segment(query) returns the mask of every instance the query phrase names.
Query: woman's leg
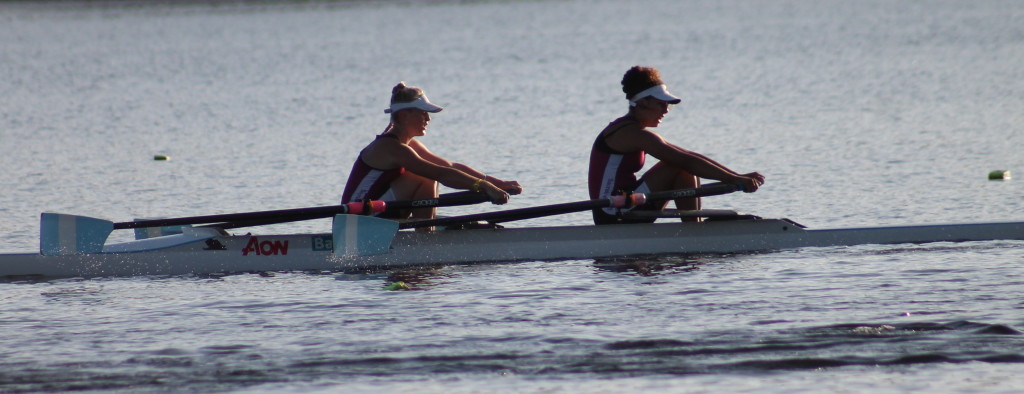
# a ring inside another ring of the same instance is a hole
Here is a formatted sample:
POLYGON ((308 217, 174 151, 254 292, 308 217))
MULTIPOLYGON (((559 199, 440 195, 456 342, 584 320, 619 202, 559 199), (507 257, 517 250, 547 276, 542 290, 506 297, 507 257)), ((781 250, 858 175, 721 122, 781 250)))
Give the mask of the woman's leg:
MULTIPOLYGON (((409 172, 406 172, 390 184, 394 191, 396 198, 403 200, 412 200, 438 198, 438 182, 409 172)), ((433 219, 436 214, 436 207, 430 207, 428 208, 419 208, 408 211, 403 211, 401 218, 407 218, 410 216, 415 219, 433 219)))
MULTIPOLYGON (((695 188, 700 186, 699 178, 684 170, 659 162, 643 175, 642 181, 648 185, 652 191, 662 191, 689 188, 695 188)), ((684 210, 699 210, 701 206, 700 198, 683 198, 675 200, 675 205, 677 209, 684 210)), ((693 222, 698 220, 691 219, 693 222)))

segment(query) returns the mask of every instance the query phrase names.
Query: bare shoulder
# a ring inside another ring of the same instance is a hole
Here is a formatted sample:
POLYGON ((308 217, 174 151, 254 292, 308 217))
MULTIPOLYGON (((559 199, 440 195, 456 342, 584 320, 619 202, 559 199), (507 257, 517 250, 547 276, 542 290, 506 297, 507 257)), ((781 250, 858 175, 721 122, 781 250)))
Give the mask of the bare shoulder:
POLYGON ((409 159, 417 156, 415 151, 411 147, 404 144, 395 139, 389 138, 379 138, 372 142, 362 151, 361 155, 362 159, 369 165, 378 168, 392 168, 401 166, 409 159))
POLYGON ((655 132, 642 126, 639 122, 633 121, 629 121, 610 126, 605 132, 607 137, 606 141, 609 146, 620 151, 650 150, 651 145, 665 144, 662 137, 655 132), (617 125, 618 129, 614 129, 617 125))
POLYGON ((611 122, 602 130, 601 134, 605 135, 612 134, 617 134, 626 131, 634 131, 643 129, 640 123, 634 119, 627 117, 623 117, 611 122))
POLYGON ((366 147, 364 151, 375 153, 400 154, 404 151, 411 151, 410 147, 393 138, 377 138, 366 147))

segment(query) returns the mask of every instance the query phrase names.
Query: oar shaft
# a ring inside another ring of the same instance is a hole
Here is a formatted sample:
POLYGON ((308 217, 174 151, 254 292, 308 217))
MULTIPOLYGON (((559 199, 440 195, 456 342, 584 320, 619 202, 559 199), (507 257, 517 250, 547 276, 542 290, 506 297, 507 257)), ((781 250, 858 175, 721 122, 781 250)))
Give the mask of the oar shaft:
POLYGON ((437 198, 414 200, 386 202, 386 208, 388 212, 407 209, 424 208, 446 206, 456 206, 476 204, 490 201, 490 198, 482 192, 464 191, 458 192, 443 194, 437 198))
POLYGON ((710 183, 697 188, 692 188, 672 190, 648 193, 647 196, 648 201, 656 201, 673 200, 681 198, 687 198, 704 197, 728 194, 742 190, 742 186, 733 184, 721 183, 710 183))
POLYGON ((623 196, 616 196, 612 198, 591 200, 494 212, 458 216, 425 220, 406 222, 400 224, 401 229, 461 224, 479 221, 485 221, 494 223, 521 220, 608 207, 625 207, 643 204, 638 201, 660 201, 681 198, 706 197, 731 193, 742 189, 738 185, 719 183, 713 183, 697 188, 690 188, 650 193, 646 195, 639 195, 623 196))
POLYGON ((610 205, 607 199, 552 205, 533 207, 494 212, 424 220, 400 223, 399 227, 402 229, 459 224, 478 221, 503 222, 517 220, 522 220, 552 215, 605 207, 610 205))
MULTIPOLYGON (((420 208, 447 206, 455 206, 475 204, 490 201, 486 194, 470 191, 445 194, 437 198, 416 200, 386 202, 386 211, 390 212, 398 210, 420 208)), ((214 227, 224 229, 270 225, 288 222, 318 219, 335 216, 335 212, 327 215, 317 214, 288 216, 290 217, 262 218, 250 220, 227 221, 219 223, 205 225, 202 227, 214 227)))
POLYGON ((227 229, 260 226, 277 224, 310 220, 325 218, 334 216, 334 214, 329 215, 316 215, 294 216, 275 218, 269 218, 254 220, 244 220, 203 224, 198 227, 210 227, 223 229, 227 229))
POLYGON ((327 217, 337 214, 350 212, 350 205, 336 205, 334 206, 327 206, 291 209, 227 214, 210 215, 162 219, 141 220, 129 222, 114 223, 114 229, 123 229, 170 226, 223 222, 238 221, 250 221, 299 217, 327 217))
POLYGON ((615 207, 632 206, 637 199, 643 199, 642 195, 633 195, 629 196, 614 196, 610 198, 589 200, 567 203, 533 207, 501 211, 424 220, 400 223, 400 228, 413 228, 459 224, 477 221, 502 222, 521 220, 600 208, 607 207, 615 207))
MULTIPOLYGON (((114 223, 114 229, 123 229, 202 224, 221 223, 227 228, 265 225, 330 217, 339 214, 363 212, 363 202, 337 205, 265 211, 171 218, 133 221, 129 222, 114 223)), ((406 209, 426 207, 449 206, 475 204, 490 201, 486 194, 475 192, 458 192, 442 195, 437 198, 388 202, 384 203, 386 208, 374 208, 373 211, 406 209)), ((379 201, 374 201, 370 204, 379 204, 379 201)))

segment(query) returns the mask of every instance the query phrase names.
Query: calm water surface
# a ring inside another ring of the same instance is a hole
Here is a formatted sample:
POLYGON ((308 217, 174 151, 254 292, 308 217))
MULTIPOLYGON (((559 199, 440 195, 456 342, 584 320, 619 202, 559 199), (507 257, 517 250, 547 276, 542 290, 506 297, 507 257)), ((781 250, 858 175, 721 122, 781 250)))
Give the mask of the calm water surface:
MULTIPOLYGON (((1024 183, 986 180, 991 170, 1024 170, 1024 5, 1017 1, 577 1, 240 3, 219 5, 0 2, 0 252, 37 250, 39 212, 56 211, 120 220, 150 216, 178 216, 326 205, 337 201, 354 156, 388 121, 383 111, 391 87, 401 79, 422 88, 447 110, 434 116, 424 142, 439 154, 527 186, 509 208, 586 199, 584 180, 592 135, 627 109, 617 81, 634 64, 654 65, 683 100, 658 130, 672 142, 702 152, 740 171, 761 171, 769 180, 761 192, 709 198, 705 206, 793 219, 814 228, 965 221, 1024 220, 1024 183)), ((770 253, 428 267, 400 271, 81 279, 0 283, 0 391, 145 391, 360 392, 389 390, 442 392, 519 391, 840 392, 881 391, 1013 392, 1024 388, 1019 372, 1024 359, 1023 242, 996 241, 803 249, 770 253), (386 291, 398 279, 412 285, 410 291, 386 291)), ((316 221, 251 229, 257 232, 326 231, 327 222, 316 221)), ((522 221, 515 226, 588 223, 588 214, 522 221)), ((475 206, 443 210, 448 215, 495 209, 475 206)))

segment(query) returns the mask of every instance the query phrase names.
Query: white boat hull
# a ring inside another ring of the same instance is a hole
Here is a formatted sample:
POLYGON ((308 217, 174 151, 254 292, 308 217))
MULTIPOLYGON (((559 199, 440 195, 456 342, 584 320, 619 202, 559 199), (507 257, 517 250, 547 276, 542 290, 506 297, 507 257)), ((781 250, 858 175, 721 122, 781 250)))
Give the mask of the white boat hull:
MULTIPOLYGON (((786 219, 756 219, 690 223, 677 223, 456 230, 425 233, 402 231, 397 234, 388 253, 368 256, 335 256, 330 234, 255 235, 221 236, 208 240, 202 239, 153 250, 50 256, 35 253, 0 255, 0 277, 80 277, 202 274, 261 271, 345 270, 416 265, 537 260, 562 260, 658 254, 692 254, 749 252, 823 246, 996 240, 1001 239, 1024 240, 1024 222, 931 225, 810 230, 786 219)), ((127 249, 116 245, 108 250, 127 249)))

